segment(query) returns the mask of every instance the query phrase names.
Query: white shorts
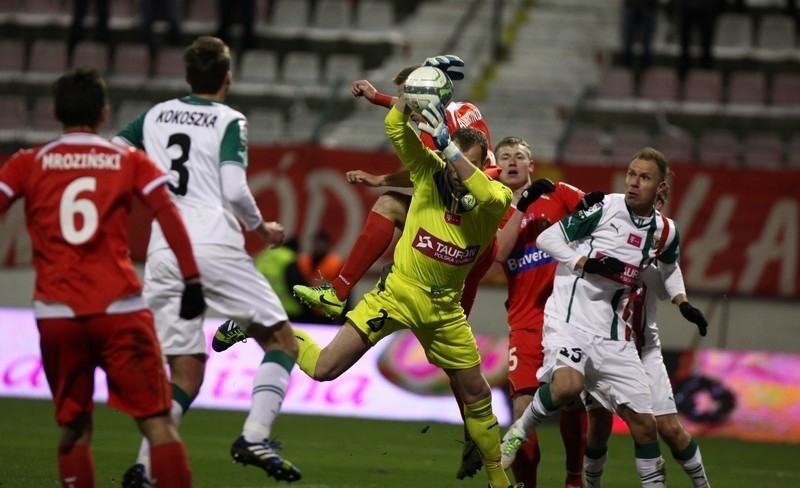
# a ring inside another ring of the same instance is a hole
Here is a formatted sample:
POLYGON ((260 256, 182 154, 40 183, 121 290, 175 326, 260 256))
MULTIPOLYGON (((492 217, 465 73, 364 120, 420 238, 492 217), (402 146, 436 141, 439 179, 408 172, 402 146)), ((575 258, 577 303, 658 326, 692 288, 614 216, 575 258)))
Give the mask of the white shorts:
POLYGON ((677 409, 670 380, 664 363, 661 348, 657 346, 647 346, 642 349, 641 360, 644 366, 647 376, 649 382, 653 405, 653 412, 655 416, 673 414, 677 414, 677 409))
POLYGON ((559 320, 546 315, 544 322, 544 363, 537 376, 540 381, 549 383, 554 372, 563 367, 569 367, 581 373, 585 378, 585 390, 597 400, 603 407, 615 413, 620 405, 625 405, 636 413, 652 413, 652 401, 646 373, 638 355, 633 341, 619 341, 602 338, 559 320))
MULTIPOLYGON (((265 278, 255 267, 251 257, 242 250, 220 246, 194 246, 195 257, 201 274, 204 295, 207 305, 222 315, 233 319, 246 330, 251 322, 270 327, 289 319, 279 299, 265 278)), ((169 248, 149 253, 145 266, 143 295, 149 307, 153 310, 158 336, 164 355, 205 354, 207 350, 202 328, 203 316, 190 320, 180 319, 179 314, 182 293, 184 286, 174 253, 169 248)))

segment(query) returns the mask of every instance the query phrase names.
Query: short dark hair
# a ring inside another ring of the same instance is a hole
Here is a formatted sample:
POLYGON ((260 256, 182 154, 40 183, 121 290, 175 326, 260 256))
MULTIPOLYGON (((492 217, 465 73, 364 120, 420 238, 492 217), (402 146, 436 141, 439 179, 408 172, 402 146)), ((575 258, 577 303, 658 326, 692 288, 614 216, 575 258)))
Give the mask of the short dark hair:
POLYGON ((186 80, 189 84, 193 93, 204 94, 212 94, 218 92, 222 86, 226 76, 230 69, 231 61, 229 48, 221 39, 210 36, 200 36, 184 51, 184 60, 186 76, 186 80))
POLYGON ((68 71, 59 77, 54 84, 55 117, 66 127, 85 126, 96 127, 100 124, 103 110, 107 103, 107 94, 105 82, 95 68, 76 68, 68 71))
POLYGON ((483 169, 488 152, 488 148, 489 144, 486 135, 482 132, 476 129, 469 127, 463 127, 458 129, 453 133, 452 138, 453 141, 458 144, 462 151, 468 151, 475 145, 479 145, 481 149, 481 165, 480 169, 483 169))
POLYGON ((408 65, 402 68, 395 76, 392 80, 394 84, 398 86, 404 84, 410 74, 418 68, 422 66, 421 64, 415 64, 411 65, 408 65))
POLYGON ((499 152, 499 149, 503 147, 511 147, 517 145, 527 148, 528 152, 532 157, 532 149, 530 145, 523 139, 519 137, 515 136, 507 136, 500 141, 495 147, 494 151, 495 153, 499 152))
POLYGON ((669 164, 665 155, 656 149, 651 147, 645 147, 640 150, 632 157, 631 162, 637 159, 640 159, 655 162, 658 167, 661 174, 661 181, 666 181, 667 177, 670 173, 669 164))

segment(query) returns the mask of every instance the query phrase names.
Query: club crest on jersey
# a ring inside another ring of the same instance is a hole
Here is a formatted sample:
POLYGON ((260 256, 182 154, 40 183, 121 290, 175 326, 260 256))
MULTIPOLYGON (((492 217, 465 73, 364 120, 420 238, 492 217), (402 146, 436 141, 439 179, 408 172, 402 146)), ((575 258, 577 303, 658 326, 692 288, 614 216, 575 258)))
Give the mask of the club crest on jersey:
POLYGON ((627 243, 635 247, 640 248, 642 243, 642 237, 634 234, 629 234, 627 241, 627 243))
POLYGON ((465 248, 443 241, 423 229, 419 229, 414 239, 413 248, 428 257, 437 261, 453 265, 462 265, 474 262, 479 252, 480 246, 476 245, 465 248))

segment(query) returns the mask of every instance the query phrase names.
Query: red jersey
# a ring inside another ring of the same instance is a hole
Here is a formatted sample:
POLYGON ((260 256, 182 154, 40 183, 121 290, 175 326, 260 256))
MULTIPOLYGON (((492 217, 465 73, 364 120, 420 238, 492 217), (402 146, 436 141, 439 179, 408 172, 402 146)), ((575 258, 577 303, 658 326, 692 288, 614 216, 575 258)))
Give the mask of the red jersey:
MULTIPOLYGON (((508 283, 508 323, 511 328, 528 326, 542 323, 545 303, 551 294, 557 261, 551 256, 538 249, 536 240, 541 232, 552 224, 557 222, 574 210, 583 195, 582 191, 570 185, 558 182, 554 192, 543 195, 529 206, 521 222, 519 235, 508 257, 502 264, 508 283)), ((502 227, 516 210, 512 206, 501 223, 502 227)))
POLYGON ((142 199, 155 188, 167 182, 167 177, 142 151, 116 146, 98 135, 86 133, 69 133, 46 145, 16 152, 0 170, 0 190, 9 200, 0 199, 0 214, 16 199, 24 196, 26 220, 33 247, 33 258, 36 274, 34 299, 42 302, 64 304, 77 316, 104 313, 109 305, 123 297, 139 294, 142 287, 129 255, 127 239, 127 222, 134 193, 142 199))

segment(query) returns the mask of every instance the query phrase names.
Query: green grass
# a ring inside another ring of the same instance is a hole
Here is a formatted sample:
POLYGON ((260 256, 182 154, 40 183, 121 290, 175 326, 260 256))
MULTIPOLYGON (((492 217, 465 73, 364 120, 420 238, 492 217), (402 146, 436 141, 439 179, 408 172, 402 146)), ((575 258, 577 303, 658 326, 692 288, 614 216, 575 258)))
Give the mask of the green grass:
MULTIPOLYGON (((284 454, 301 468, 304 480, 292 485, 299 488, 332 488, 485 487, 488 483, 482 471, 473 479, 458 482, 454 476, 460 457, 461 426, 420 422, 399 422, 310 416, 282 415, 275 426, 274 435, 284 443, 284 454)), ((56 447, 58 432, 52 416, 53 408, 49 401, 0 399, 0 487, 57 487, 56 447)), ((246 413, 194 409, 184 421, 181 432, 190 454, 195 486, 210 488, 272 486, 278 484, 257 469, 232 464, 228 452, 230 444, 240 431, 246 413)), ((800 447, 795 445, 747 443, 730 439, 700 438, 700 443, 711 482, 715 487, 773 487, 800 486, 800 447)), ((119 478, 132 462, 138 447, 139 438, 131 419, 100 404, 95 415, 94 453, 98 487, 120 486, 119 478)), ((627 436, 612 436, 604 485, 613 488, 640 487, 634 466, 631 442, 627 436)), ((563 486, 563 451, 556 426, 546 425, 539 431, 543 457, 539 472, 540 487, 563 486)), ((667 456, 668 476, 670 487, 690 487, 689 481, 674 461, 667 456)))

